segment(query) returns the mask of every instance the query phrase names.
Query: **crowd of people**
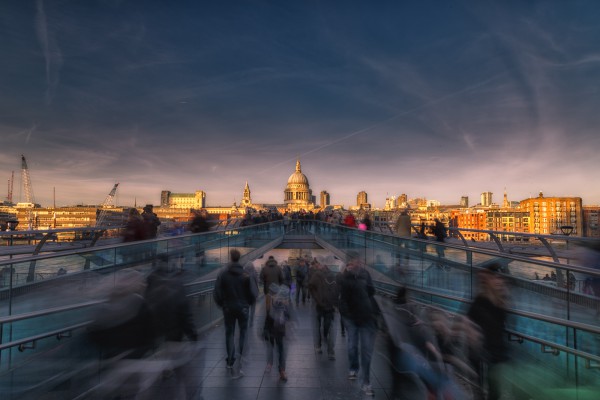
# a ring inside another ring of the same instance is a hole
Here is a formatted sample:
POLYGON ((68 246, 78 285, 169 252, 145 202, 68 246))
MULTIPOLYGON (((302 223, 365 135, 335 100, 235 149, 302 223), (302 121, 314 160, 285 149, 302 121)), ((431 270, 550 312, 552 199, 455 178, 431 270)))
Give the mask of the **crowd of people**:
MULTIPOLYGON (((265 345, 265 372, 269 374, 275 365, 282 383, 288 380, 286 364, 290 335, 294 334, 290 326, 299 307, 310 307, 314 349, 317 354, 324 354, 331 362, 339 358, 335 347, 338 322, 347 345, 348 379, 360 381, 363 394, 373 396, 370 367, 377 335, 383 336, 388 345, 386 354, 394 380, 394 396, 401 399, 413 384, 413 390, 424 390, 431 399, 461 399, 461 388, 454 382, 453 371, 457 369, 476 380, 485 391, 482 397, 491 400, 500 399, 503 394, 502 375, 511 358, 504 332, 508 317, 509 292, 502 265, 491 264, 477 273, 479 292, 463 315, 450 318, 439 311, 424 310, 410 300, 407 289, 401 285, 391 305, 376 299, 371 275, 359 253, 349 251, 342 270, 333 270, 318 258, 299 257, 291 266, 287 261, 278 262, 271 254, 258 272, 252 261, 242 266, 240 251, 231 250, 229 263, 223 268, 216 281, 213 294, 216 304, 222 308, 225 329, 226 365, 233 379, 244 377, 243 364, 246 338, 249 327, 260 324, 265 345), (256 322, 255 310, 261 289, 264 294, 265 318, 256 322)), ((171 335, 155 323, 156 315, 166 315, 170 306, 161 307, 156 290, 152 290, 152 280, 148 278, 146 294, 133 328, 155 331, 154 339, 148 342, 136 341, 132 357, 151 348, 157 340, 180 341, 186 336, 194 341, 194 329, 189 315, 178 321, 169 321, 168 325, 177 326, 177 335, 171 335)), ((321 220, 363 230, 372 229, 372 222, 367 215, 359 219, 354 214, 331 211, 319 213, 302 212, 281 214, 265 211, 246 215, 244 225, 283 220, 285 229, 293 229, 308 220, 321 220)), ((443 223, 437 219, 432 227, 422 226, 421 234, 426 236, 426 230, 435 236, 437 242, 444 242, 448 234, 443 223)), ((210 229, 205 214, 199 212, 189 228, 195 232, 204 232, 210 229)), ((406 214, 401 214, 395 227, 400 236, 411 236, 410 220, 406 214)), ((181 296, 167 297, 172 305, 186 309, 181 296)), ((372 266, 375 271, 385 272, 387 267, 381 259, 376 259, 372 266)), ((440 259, 444 257, 444 246, 435 246, 440 259)), ((132 220, 140 221, 144 218, 132 210, 132 220)), ((133 296, 125 302, 137 305, 138 297, 133 296)), ((147 221, 152 221, 152 210, 145 210, 147 221)), ((106 335, 101 328, 95 335, 100 338, 106 335)), ((567 275, 568 282, 575 282, 575 276, 567 275)), ((556 280, 556 276, 545 276, 544 280, 556 280)), ((133 347, 133 341, 125 343, 125 347, 133 347)))
POLYGON ((381 335, 388 340, 388 360, 394 380, 394 398, 402 398, 412 391, 410 380, 418 379, 421 390, 431 399, 459 399, 464 394, 454 380, 453 371, 458 367, 464 374, 481 379, 481 387, 486 387, 487 399, 498 399, 501 394, 501 373, 510 356, 503 334, 507 318, 508 289, 498 266, 493 265, 479 272, 479 293, 463 317, 456 317, 453 322, 441 313, 425 312, 409 300, 406 288, 401 286, 391 306, 376 300, 374 283, 362 257, 351 250, 341 271, 333 270, 320 259, 303 257, 297 260, 291 274, 284 271, 291 268, 286 261, 279 262, 270 255, 256 277, 251 274, 256 271, 252 262, 245 269, 236 264, 239 254, 233 249, 230 263, 222 272, 215 288, 215 298, 223 307, 226 329, 227 359, 233 378, 243 377, 241 364, 247 327, 255 318, 249 311, 256 301, 257 288, 261 286, 265 296, 265 315, 262 332, 266 347, 265 373, 270 373, 276 361, 280 380, 287 382, 286 359, 288 348, 286 338, 290 333, 289 322, 295 320, 295 311, 301 307, 310 307, 314 349, 317 354, 326 354, 329 360, 336 361, 336 317, 345 332, 349 380, 359 380, 363 394, 373 396, 370 367, 377 335, 381 335), (228 314, 235 312, 240 331, 238 350, 234 354, 232 321, 228 314), (231 283, 227 302, 221 298, 226 286, 222 285, 237 276, 237 283, 231 283), (234 303, 239 310, 231 311, 234 303))

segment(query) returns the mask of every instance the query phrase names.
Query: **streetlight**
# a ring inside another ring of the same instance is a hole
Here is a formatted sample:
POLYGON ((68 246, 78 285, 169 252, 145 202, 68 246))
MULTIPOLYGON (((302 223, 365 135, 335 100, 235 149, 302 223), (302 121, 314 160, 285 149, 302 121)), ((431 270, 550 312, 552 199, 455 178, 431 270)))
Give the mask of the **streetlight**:
POLYGON ((573 232, 574 228, 573 226, 562 226, 558 229, 560 229, 563 235, 568 236, 573 232))
MULTIPOLYGON (((565 226, 560 226, 560 229, 563 234, 564 235, 568 237, 573 232, 574 228, 575 227, 567 225, 565 226)), ((556 270, 561 273, 557 274, 558 279, 557 280, 560 286, 562 279, 562 271, 556 270)), ((567 289, 569 285, 569 274, 567 271, 567 289)), ((568 250, 568 240, 569 239, 565 240, 566 244, 566 250, 568 250)), ((569 260, 568 255, 566 255, 567 263, 568 264, 569 264, 569 260)))

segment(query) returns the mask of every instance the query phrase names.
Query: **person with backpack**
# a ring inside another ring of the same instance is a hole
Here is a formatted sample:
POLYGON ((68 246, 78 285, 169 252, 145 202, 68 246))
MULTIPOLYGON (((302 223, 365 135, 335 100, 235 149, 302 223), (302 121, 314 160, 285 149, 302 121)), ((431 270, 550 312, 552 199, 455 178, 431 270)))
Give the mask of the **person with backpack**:
POLYGON ((260 280, 263 285, 263 292, 265 295, 265 307, 268 308, 272 299, 269 293, 269 288, 272 283, 279 285, 283 283, 283 273, 277 262, 273 256, 269 256, 268 260, 263 267, 260 272, 260 280))
POLYGON ((243 353, 246 333, 248 325, 250 305, 254 304, 256 300, 258 292, 258 288, 252 279, 239 262, 241 255, 237 249, 230 250, 230 257, 231 261, 219 275, 216 280, 213 295, 216 304, 223 309, 227 357, 226 361, 227 367, 233 373, 232 378, 238 378, 244 375, 241 369, 241 358, 243 353), (237 321, 239 329, 239 340, 238 344, 239 354, 239 360, 234 371, 234 364, 236 360, 236 351, 234 341, 235 327, 237 321))
POLYGON ((269 295, 272 300, 267 308, 266 312, 265 326, 263 332, 267 348, 267 365, 265 369, 265 373, 270 373, 273 364, 274 352, 274 348, 277 347, 278 357, 278 365, 279 377, 282 382, 287 382, 288 378, 286 372, 286 350, 284 344, 284 338, 286 334, 286 327, 287 323, 290 319, 290 310, 289 289, 284 285, 279 285, 273 282, 269 287, 269 295))
POLYGON ((313 320, 314 328, 314 343, 315 349, 318 354, 322 353, 321 345, 323 338, 327 345, 327 352, 329 360, 335 360, 334 341, 335 341, 334 326, 333 322, 336 308, 338 304, 338 299, 339 293, 337 285, 336 275, 324 265, 317 261, 314 272, 311 275, 308 285, 309 292, 314 300, 315 306, 315 312, 313 320))

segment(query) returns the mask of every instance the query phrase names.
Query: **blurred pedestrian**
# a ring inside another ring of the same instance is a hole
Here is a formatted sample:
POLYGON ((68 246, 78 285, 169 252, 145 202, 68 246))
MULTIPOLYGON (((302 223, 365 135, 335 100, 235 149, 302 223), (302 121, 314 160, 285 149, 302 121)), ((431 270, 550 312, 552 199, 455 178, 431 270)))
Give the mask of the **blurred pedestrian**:
POLYGON ((467 315, 481 330, 481 351, 475 353, 472 361, 475 369, 479 372, 481 383, 487 385, 488 395, 488 400, 497 400, 501 398, 502 388, 501 378, 503 366, 510 360, 508 343, 505 339, 505 329, 507 318, 508 288, 502 275, 498 272, 502 266, 494 264, 478 272, 479 286, 479 292, 468 310, 467 315))
POLYGON ((153 239, 157 237, 158 227, 162 224, 157 215, 157 214, 153 212, 153 205, 147 204, 143 209, 141 216, 143 220, 144 224, 145 234, 145 239, 153 239))
POLYGON ((278 358, 278 368, 280 380, 286 382, 288 379, 286 371, 286 350, 284 340, 286 333, 286 328, 287 324, 290 319, 290 300, 289 289, 284 285, 279 285, 275 283, 271 283, 269 287, 269 296, 272 300, 267 309, 264 329, 263 333, 267 348, 267 365, 265 369, 265 373, 270 373, 274 359, 274 348, 277 348, 278 358))
POLYGON ((327 355, 330 360, 335 360, 335 352, 334 347, 335 337, 334 322, 335 310, 338 305, 339 292, 335 273, 329 270, 326 265, 317 262, 315 271, 311 275, 308 287, 315 304, 313 322, 314 342, 315 350, 318 354, 322 354, 322 341, 327 345, 327 355))
POLYGON ((301 257, 298 261, 295 272, 296 286, 296 296, 295 298, 296 306, 298 306, 301 298, 302 298, 302 304, 306 304, 307 292, 307 287, 309 276, 309 265, 307 260, 301 257))
POLYGON ((265 305, 268 309, 271 301, 271 297, 269 294, 269 288, 272 283, 279 285, 283 283, 283 273, 277 262, 273 256, 269 256, 267 261, 261 270, 260 275, 260 281, 263 285, 263 291, 265 295, 265 305))
MULTIPOLYGON (((258 275, 256 271, 255 267, 252 261, 248 261, 244 266, 244 271, 248 274, 250 278, 253 282, 256 287, 258 288, 259 281, 258 280, 258 275)), ((250 305, 249 322, 249 327, 252 327, 254 319, 256 306, 256 302, 250 305)))
POLYGON ((242 266, 239 262, 241 255, 237 249, 230 250, 230 262, 216 279, 213 295, 216 304, 222 308, 224 318, 226 347, 227 353, 226 366, 232 373, 232 378, 238 378, 243 376, 242 365, 242 359, 249 316, 250 305, 254 304, 256 300, 258 291, 256 286, 248 274, 244 271, 242 266), (234 341, 236 321, 239 329, 238 352, 237 355, 234 341), (237 358, 238 362, 234 370, 234 364, 237 358))
POLYGON ((349 369, 348 379, 356 380, 360 371, 362 378, 362 390, 366 395, 374 396, 374 392, 370 383, 370 365, 373 352, 379 309, 374 299, 375 290, 370 273, 364 268, 364 264, 357 252, 351 251, 348 255, 346 266, 339 279, 340 301, 340 310, 347 332, 349 369))
POLYGON ((145 279, 142 273, 131 269, 126 269, 117 272, 113 278, 115 283, 108 296, 108 300, 97 307, 92 316, 92 322, 88 328, 89 337, 99 350, 102 358, 106 359, 118 356, 130 358, 141 358, 153 348, 155 336, 154 327, 150 310, 144 296, 146 286, 145 279))
POLYGON ((123 242, 131 242, 145 239, 145 231, 143 219, 139 212, 136 208, 130 208, 128 214, 128 218, 126 222, 125 226, 122 232, 123 242))

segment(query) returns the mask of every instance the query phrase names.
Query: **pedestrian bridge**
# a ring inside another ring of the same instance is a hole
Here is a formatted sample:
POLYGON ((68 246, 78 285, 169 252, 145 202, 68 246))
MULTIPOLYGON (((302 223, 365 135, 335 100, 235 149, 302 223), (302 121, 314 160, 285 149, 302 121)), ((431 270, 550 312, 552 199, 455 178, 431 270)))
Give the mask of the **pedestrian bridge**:
MULTIPOLYGON (((105 245, 0 261, 0 398, 5 399, 103 398, 101 383, 105 373, 98 355, 83 348, 81 340, 90 321, 90 311, 106 299, 107 290, 116 285, 119 270, 133 268, 148 274, 159 262, 168 262, 171 269, 180 273, 194 311, 195 322, 202 334, 199 353, 189 363, 192 379, 186 382, 190 398, 273 399, 315 398, 320 399, 360 398, 360 391, 346 380, 347 365, 343 337, 336 335, 337 360, 331 361, 313 351, 309 306, 298 307, 296 328, 289 342, 288 361, 289 381, 284 384, 264 372, 264 350, 259 334, 261 317, 265 313, 259 305, 244 365, 245 377, 233 381, 226 375, 224 341, 220 310, 212 302, 212 287, 220 266, 227 262, 229 250, 236 247, 243 253, 242 262, 253 261, 258 266, 261 256, 274 249, 323 248, 342 261, 350 250, 362 256, 374 280, 381 300, 394 293, 398 285, 406 285, 411 298, 425 310, 435 310, 451 321, 464 312, 477 292, 476 271, 493 263, 500 264, 511 288, 511 306, 506 338, 517 356, 509 382, 514 398, 586 398, 600 390, 600 330, 598 318, 599 300, 583 283, 600 278, 596 269, 504 252, 494 248, 474 247, 458 241, 443 243, 413 238, 403 238, 380 232, 367 232, 315 221, 304 221, 286 227, 279 221, 246 227, 231 227, 200 234, 187 234, 134 243, 105 245), (534 279, 547 273, 557 275, 556 282, 534 279)), ((391 398, 391 385, 383 341, 380 336, 372 372, 376 398, 391 398)), ((165 368, 158 355, 145 368, 153 387, 166 393, 173 388, 173 380, 162 372, 165 368)), ((468 398, 474 396, 477 381, 455 374, 468 398)))

